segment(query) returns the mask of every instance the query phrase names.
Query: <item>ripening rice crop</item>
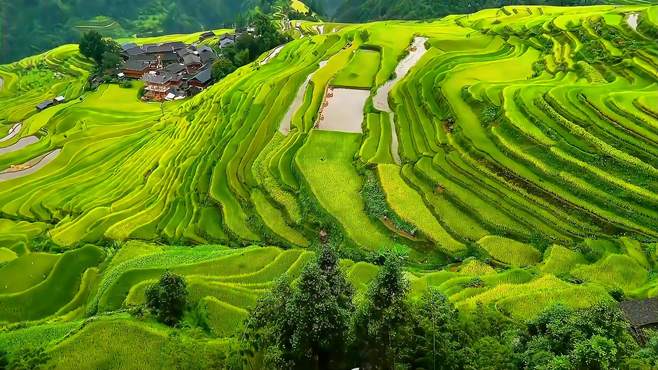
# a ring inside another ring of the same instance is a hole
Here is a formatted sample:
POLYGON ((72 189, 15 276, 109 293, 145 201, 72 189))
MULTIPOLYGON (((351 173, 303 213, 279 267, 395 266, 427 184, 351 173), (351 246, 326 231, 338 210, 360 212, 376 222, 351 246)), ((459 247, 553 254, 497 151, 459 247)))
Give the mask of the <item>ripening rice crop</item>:
POLYGON ((522 243, 506 238, 494 236, 486 236, 478 241, 479 245, 496 260, 512 266, 526 266, 536 264, 541 258, 541 254, 532 246, 528 244, 522 243))
MULTIPOLYGON (((146 289, 167 269, 184 276, 189 284, 193 306, 207 315, 208 339, 198 350, 201 355, 224 344, 218 338, 233 334, 250 308, 284 274, 294 280, 314 255, 314 247, 325 242, 337 245, 347 277, 361 293, 377 274, 376 252, 390 248, 407 253, 406 270, 413 298, 434 286, 464 311, 487 303, 514 319, 527 320, 555 302, 577 308, 612 299, 607 292, 621 288, 630 298, 658 295, 653 269, 657 261, 658 223, 658 61, 656 6, 643 5, 573 7, 513 6, 424 22, 402 21, 350 24, 292 21, 294 39, 270 59, 267 52, 191 98, 159 104, 140 101, 141 82, 131 86, 105 83, 93 91, 84 87, 95 66, 71 44, 0 67, 0 248, 0 322, 18 324, 0 332, 0 343, 13 348, 35 344, 47 346, 55 369, 84 363, 94 367, 144 368, 146 363, 169 369, 169 329, 114 313, 144 303, 146 289), (332 86, 356 87, 365 99, 364 107, 344 107, 359 125, 352 133, 322 130, 332 86), (58 155, 38 170, 13 179, 8 176, 52 152, 58 155), (66 102, 38 113, 34 105, 62 94, 66 102), (636 31, 626 23, 629 11, 640 14, 636 31)), ((198 34, 119 40, 138 43, 198 40, 198 34)))

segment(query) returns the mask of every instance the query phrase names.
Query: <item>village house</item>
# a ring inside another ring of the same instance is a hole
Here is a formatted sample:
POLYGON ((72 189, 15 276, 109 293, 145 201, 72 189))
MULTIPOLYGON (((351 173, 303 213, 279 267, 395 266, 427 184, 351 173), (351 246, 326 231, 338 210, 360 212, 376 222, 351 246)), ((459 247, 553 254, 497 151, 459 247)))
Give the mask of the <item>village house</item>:
POLYGON ((124 63, 123 67, 121 68, 121 72, 125 77, 130 78, 137 79, 141 78, 144 74, 149 72, 151 69, 151 63, 147 61, 137 60, 129 60, 124 63))
POLYGON ((61 96, 58 96, 53 99, 46 100, 40 103, 36 106, 37 111, 41 112, 42 111, 54 105, 59 104, 65 102, 65 97, 60 95, 61 96))
POLYGON ((220 48, 224 48, 234 44, 236 39, 236 36, 231 34, 225 33, 220 37, 219 44, 220 48))
POLYGON ((630 323, 631 333, 643 344, 646 340, 644 329, 658 329, 658 298, 649 298, 651 299, 625 301, 620 303, 620 308, 630 323))
POLYGON ((200 71, 189 81, 189 85, 194 86, 201 89, 205 89, 211 84, 212 80, 212 73, 210 67, 200 71))
POLYGON ((163 71, 151 71, 143 76, 142 80, 145 82, 145 92, 144 99, 160 101, 164 100, 171 89, 180 85, 182 80, 181 76, 163 71))
POLYGON ((202 33, 201 33, 199 37, 199 41, 203 41, 210 38, 214 37, 217 35, 212 31, 207 31, 202 33))

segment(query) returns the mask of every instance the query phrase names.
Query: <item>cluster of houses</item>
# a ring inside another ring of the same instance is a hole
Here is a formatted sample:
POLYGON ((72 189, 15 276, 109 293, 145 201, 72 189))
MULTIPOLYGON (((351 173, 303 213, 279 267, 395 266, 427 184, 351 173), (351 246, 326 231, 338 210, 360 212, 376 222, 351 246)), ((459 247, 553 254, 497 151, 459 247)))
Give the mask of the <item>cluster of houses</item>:
MULTIPOLYGON (((143 99, 156 101, 177 100, 196 94, 213 83, 212 74, 212 64, 218 57, 217 53, 209 46, 199 44, 203 41, 217 36, 214 32, 208 31, 201 34, 197 43, 191 44, 186 44, 182 42, 166 42, 168 43, 138 45, 134 43, 127 43, 122 45, 122 56, 124 61, 116 75, 121 79, 132 79, 141 80, 145 83, 143 99)), ((243 31, 239 31, 238 34, 224 34, 218 37, 218 47, 224 48, 232 45, 243 31)), ((40 111, 64 102, 66 98, 58 96, 53 99, 46 100, 37 105, 36 109, 40 111)), ((254 32, 254 28, 248 28, 245 32, 254 32)))
MULTIPOLYGON (((139 79, 143 81, 145 86, 144 100, 152 100, 157 101, 182 99, 195 94, 212 84, 212 65, 218 56, 210 46, 195 44, 186 44, 182 42, 166 42, 168 43, 139 45, 132 43, 122 44, 122 54, 124 62, 120 69, 119 78, 139 79)), ((224 34, 219 39, 219 47, 227 47, 235 42, 235 34, 224 34)), ((216 36, 211 30, 200 35, 199 42, 216 36)))

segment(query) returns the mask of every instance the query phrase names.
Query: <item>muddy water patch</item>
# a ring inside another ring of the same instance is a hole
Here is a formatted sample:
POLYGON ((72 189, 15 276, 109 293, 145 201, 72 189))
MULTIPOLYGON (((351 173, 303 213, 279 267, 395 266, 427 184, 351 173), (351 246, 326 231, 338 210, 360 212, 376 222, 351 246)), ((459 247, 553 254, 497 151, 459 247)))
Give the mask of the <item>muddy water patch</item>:
POLYGON ((416 65, 417 63, 427 51, 425 44, 428 38, 422 37, 415 37, 410 46, 408 55, 401 60, 396 67, 395 72, 395 77, 382 85, 377 91, 373 99, 373 105, 378 110, 389 113, 392 137, 391 144, 391 150, 395 163, 400 164, 401 162, 399 154, 399 145, 395 125, 394 114, 390 108, 388 101, 390 92, 395 84, 405 77, 412 67, 416 65))
POLYGON ((362 125, 364 117, 364 109, 365 103, 370 95, 370 91, 362 89, 336 88, 330 87, 328 88, 323 106, 320 112, 319 119, 316 124, 316 128, 321 130, 347 132, 358 133, 362 133, 362 125))

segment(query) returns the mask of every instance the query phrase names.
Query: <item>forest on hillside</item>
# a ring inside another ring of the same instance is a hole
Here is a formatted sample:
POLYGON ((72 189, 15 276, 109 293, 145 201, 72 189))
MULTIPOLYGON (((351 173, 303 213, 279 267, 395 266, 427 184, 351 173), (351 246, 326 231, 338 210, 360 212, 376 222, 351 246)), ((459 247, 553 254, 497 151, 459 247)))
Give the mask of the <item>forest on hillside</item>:
POLYGON ((43 0, 0 0, 0 63, 5 63, 47 50, 64 43, 77 42, 83 32, 95 30, 112 37, 147 36, 176 33, 187 33, 234 26, 247 11, 256 7, 269 11, 275 0, 201 0, 195 1, 173 0, 75 0, 65 1, 43 0))
POLYGON ((531 0, 527 1, 519 0, 481 0, 459 1, 419 0, 344 0, 331 16, 337 20, 343 22, 359 22, 386 19, 428 19, 437 18, 452 14, 461 14, 472 13, 482 9, 502 7, 508 5, 536 5, 575 6, 590 5, 607 3, 603 0, 531 0))
MULTIPOLYGON (((74 0, 66 1, 44 0, 0 0, 0 63, 6 63, 53 48, 64 43, 75 42, 85 31, 96 30, 109 37, 150 36, 175 33, 186 33, 204 30, 231 27, 245 18, 247 13, 256 8, 268 13, 279 3, 284 3, 288 0, 200 0, 191 2, 180 0, 74 0)), ((605 0, 473 0, 466 2, 427 0, 364 0, 307 0, 307 5, 323 19, 344 22, 358 22, 385 19, 423 19, 436 18, 451 14, 471 13, 482 9, 517 4, 558 5, 587 5, 605 2, 605 0)))

